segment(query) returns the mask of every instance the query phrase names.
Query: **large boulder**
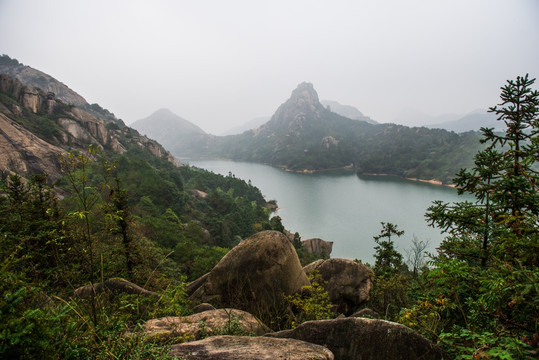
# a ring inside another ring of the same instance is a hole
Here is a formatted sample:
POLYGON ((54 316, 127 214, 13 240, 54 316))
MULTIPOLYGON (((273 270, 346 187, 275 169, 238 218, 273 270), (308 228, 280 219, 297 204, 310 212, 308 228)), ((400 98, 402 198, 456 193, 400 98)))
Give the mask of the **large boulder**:
POLYGON ((319 260, 304 267, 305 274, 309 274, 315 270, 318 271, 323 280, 327 282, 325 288, 328 292, 331 302, 336 306, 335 313, 342 313, 348 316, 369 299, 369 294, 373 284, 373 279, 374 275, 371 269, 364 265, 351 260, 346 259, 334 258, 335 259, 319 260))
POLYGON ((188 285, 189 300, 195 305, 206 301, 218 307, 230 307, 245 310, 259 316, 261 312, 273 309, 283 302, 283 295, 289 295, 300 291, 302 287, 311 284, 302 268, 293 245, 284 234, 276 231, 262 231, 241 242, 226 254, 216 266, 207 274, 188 285))
POLYGON ((296 360, 334 360, 333 354, 326 347, 292 339, 282 339, 263 337, 233 336, 215 336, 198 341, 173 345, 171 347, 171 355, 178 358, 186 358, 190 360, 271 360, 277 359, 296 360))
POLYGON ((328 241, 318 238, 310 238, 312 239, 303 240, 301 241, 303 250, 309 253, 315 254, 324 258, 329 258, 332 251, 333 243, 332 241, 328 241))
POLYGON ((410 360, 438 360, 444 358, 444 354, 440 348, 429 340, 404 325, 383 320, 360 318, 345 318, 329 320, 308 321, 291 330, 286 330, 265 335, 269 337, 284 338, 291 338, 325 346, 334 353, 336 360, 376 360, 380 359, 389 360, 405 359, 410 360))
POLYGON ((200 339, 206 336, 228 333, 232 333, 246 335, 262 335, 271 331, 265 325, 260 322, 252 315, 244 311, 233 309, 219 309, 215 310, 209 310, 188 316, 178 317, 172 316, 149 320, 145 323, 144 328, 145 335, 159 340, 180 338, 186 340, 200 339))

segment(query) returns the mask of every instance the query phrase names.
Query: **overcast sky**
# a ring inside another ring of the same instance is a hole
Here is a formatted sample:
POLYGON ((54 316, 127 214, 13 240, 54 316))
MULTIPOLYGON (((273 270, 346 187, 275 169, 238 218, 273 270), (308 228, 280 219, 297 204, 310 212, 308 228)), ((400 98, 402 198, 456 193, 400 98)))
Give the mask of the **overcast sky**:
POLYGON ((93 103, 97 103, 113 112, 128 124, 165 107, 211 133, 218 134, 255 117, 272 115, 301 81, 312 82, 320 97, 356 107, 378 122, 392 122, 404 111, 417 110, 433 116, 449 113, 465 113, 497 104, 500 90, 506 80, 529 72, 531 77, 539 77, 539 0, 533 0, 401 0, 353 1, 279 0, 263 1, 247 0, 183 1, 147 0, 0 0, 0 52, 47 73, 61 81, 93 103))

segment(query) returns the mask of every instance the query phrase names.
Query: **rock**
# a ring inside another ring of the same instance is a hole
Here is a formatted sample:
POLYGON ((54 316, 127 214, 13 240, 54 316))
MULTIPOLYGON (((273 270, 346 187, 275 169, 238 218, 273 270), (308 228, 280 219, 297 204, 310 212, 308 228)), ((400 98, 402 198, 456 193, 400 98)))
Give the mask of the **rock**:
MULTIPOLYGON (((158 143, 125 126, 120 129, 117 123, 124 124, 110 113, 103 115, 105 110, 101 112, 91 112, 61 103, 64 97, 53 94, 54 88, 47 87, 47 92, 37 87, 33 87, 33 82, 24 83, 0 71, 0 91, 19 103, 7 105, 0 101, 0 171, 8 173, 16 173, 24 177, 34 174, 48 173, 48 182, 52 183, 61 176, 61 164, 59 160, 59 155, 64 153, 66 149, 87 151, 89 143, 94 144, 101 149, 107 148, 123 154, 130 145, 135 144, 149 151, 156 156, 164 158, 176 166, 182 166, 177 160, 158 143), (44 112, 50 114, 54 112, 55 116, 46 121, 55 121, 61 126, 52 128, 46 133, 40 132, 35 134, 18 124, 24 121, 36 122, 44 119, 44 112), (28 117, 28 112, 36 113, 38 115, 28 117)), ((49 80, 55 80, 42 73, 43 79, 42 83, 46 85, 49 80)), ((90 111, 95 108, 83 101, 85 108, 90 111)), ((20 71, 25 72, 28 67, 22 67, 20 71)), ((58 83, 66 89, 64 84, 58 83)), ((25 80, 31 80, 24 76, 25 80)), ((19 71, 15 72, 20 75, 19 71)))
POLYGON ((262 337, 232 336, 217 336, 194 342, 172 345, 170 354, 175 357, 193 360, 272 360, 278 359, 295 360, 310 360, 325 359, 330 360, 334 359, 333 353, 327 349, 320 345, 310 344, 306 342, 292 339, 282 339, 262 337))
POLYGON ((193 311, 195 314, 210 310, 216 310, 216 309, 213 305, 206 303, 202 303, 198 305, 196 305, 193 309, 193 311))
POLYGON ((207 193, 200 190, 194 189, 193 190, 192 188, 191 193, 196 199, 205 199, 207 197, 207 193))
POLYGON ((313 239, 301 240, 302 248, 304 251, 318 255, 324 258, 329 258, 332 251, 333 243, 332 241, 326 241, 322 239, 318 238, 311 238, 313 239))
POLYGON ((426 360, 436 360, 446 358, 440 348, 429 340, 414 331, 403 325, 382 320, 361 318, 347 318, 342 319, 311 321, 306 322, 293 329, 269 334, 265 336, 280 338, 292 338, 326 346, 335 356, 335 360, 374 360, 382 359, 386 360, 401 359, 413 360, 417 359, 426 360))
POLYGON ((162 339, 181 338, 184 340, 204 338, 205 336, 218 335, 229 332, 238 333, 245 335, 263 335, 272 331, 254 317, 254 316, 247 312, 234 309, 215 309, 205 311, 188 316, 178 317, 166 317, 148 320, 145 324, 144 328, 146 336, 162 339))
MULTIPOLYGON (((98 283, 93 286, 93 291, 97 294, 105 292, 108 292, 113 294, 122 293, 152 296, 158 298, 159 294, 144 289, 139 286, 124 279, 120 278, 112 278, 107 280, 103 283, 98 283)), ((74 293, 76 297, 87 299, 91 297, 92 291, 92 285, 86 285, 75 289, 74 293)))
POLYGON ((357 317, 361 318, 363 317, 375 319, 379 319, 381 317, 380 316, 377 312, 373 310, 368 308, 365 308, 358 311, 349 316, 352 317, 357 317))
POLYGON ((300 291, 303 286, 309 285, 309 281, 301 266, 294 247, 285 235, 276 231, 262 231, 244 240, 228 252, 214 268, 209 273, 189 284, 187 290, 190 299, 194 305, 204 302, 208 302, 221 307, 232 307, 248 311, 260 317, 263 311, 267 312, 283 302, 283 295, 289 295, 300 291))
POLYGON ((304 267, 304 271, 309 274, 314 270, 318 271, 323 279, 327 282, 325 288, 328 292, 331 301, 336 307, 336 312, 348 315, 352 314, 355 310, 369 299, 369 294, 372 287, 374 274, 371 269, 364 265, 351 260, 335 258, 336 259, 319 260, 304 267))
MULTIPOLYGON (((50 144, 33 134, 25 128, 12 120, 0 110, 0 171, 11 174, 15 173, 25 177, 34 174, 48 174, 48 181, 53 182, 62 176, 59 155, 64 152, 61 148, 50 144)), ((18 106, 11 107, 16 111, 22 109, 18 106)))

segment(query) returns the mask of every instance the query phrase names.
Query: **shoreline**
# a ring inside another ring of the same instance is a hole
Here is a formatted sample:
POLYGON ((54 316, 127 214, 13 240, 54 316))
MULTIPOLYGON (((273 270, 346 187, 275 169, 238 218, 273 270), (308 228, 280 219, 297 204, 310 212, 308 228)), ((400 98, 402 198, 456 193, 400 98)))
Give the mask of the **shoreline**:
MULTIPOLYGON (((245 162, 257 164, 261 164, 277 168, 287 172, 309 174, 324 172, 343 170, 355 170, 353 164, 348 165, 341 167, 322 169, 315 169, 317 170, 309 169, 294 170, 288 168, 284 165, 274 165, 266 163, 262 163, 246 161, 240 161, 241 162, 245 162)), ((437 179, 423 179, 407 177, 396 175, 381 173, 360 173, 362 174, 356 172, 357 175, 378 176, 383 176, 394 177, 406 180, 418 182, 426 183, 434 185, 454 188, 457 187, 453 184, 445 184, 441 181, 437 179)), ((232 161, 239 161, 233 159, 225 158, 220 158, 211 158, 199 159, 202 160, 209 160, 232 161)))
POLYGON ((396 175, 387 174, 369 173, 363 173, 357 175, 378 176, 387 176, 400 178, 406 180, 420 182, 432 184, 432 185, 443 186, 454 188, 457 186, 453 184, 445 184, 441 181, 436 179, 424 179, 405 177, 400 176, 396 175))
POLYGON ((296 170, 290 169, 283 165, 278 165, 264 164, 271 166, 276 167, 287 172, 300 173, 306 173, 310 174, 313 173, 324 172, 340 170, 354 170, 354 168, 352 164, 341 167, 334 168, 320 169, 312 170, 314 169, 308 169, 296 170))

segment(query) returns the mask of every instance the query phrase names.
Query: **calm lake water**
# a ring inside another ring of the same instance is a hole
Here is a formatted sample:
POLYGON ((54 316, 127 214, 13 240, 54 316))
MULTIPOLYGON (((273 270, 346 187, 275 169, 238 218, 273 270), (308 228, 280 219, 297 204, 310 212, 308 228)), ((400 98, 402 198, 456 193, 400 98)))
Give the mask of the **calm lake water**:
POLYGON ((428 226, 423 215, 434 199, 448 202, 465 200, 453 188, 383 176, 358 176, 352 171, 334 171, 309 174, 288 172, 269 166, 251 163, 216 160, 190 160, 188 164, 224 175, 231 173, 259 188, 267 200, 276 199, 279 209, 275 214, 280 216, 286 229, 300 234, 302 239, 317 237, 334 242, 331 258, 359 259, 372 264, 375 244, 372 237, 380 233, 382 221, 397 224, 398 228, 406 232, 402 237, 395 239, 396 248, 406 257, 404 249, 409 249, 414 234, 419 240, 430 240, 429 251, 433 252, 443 238, 439 230, 428 226))

